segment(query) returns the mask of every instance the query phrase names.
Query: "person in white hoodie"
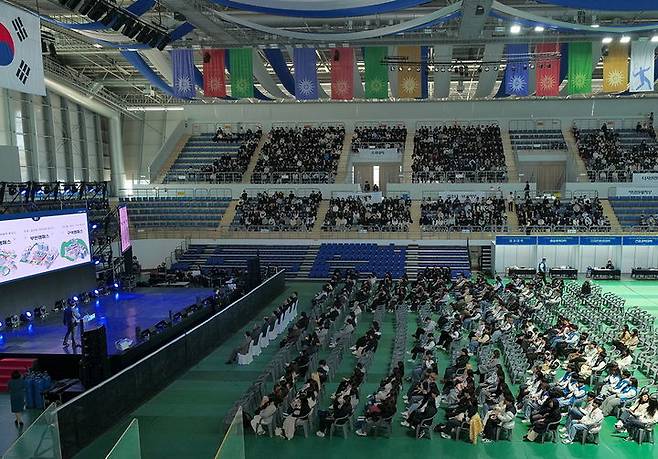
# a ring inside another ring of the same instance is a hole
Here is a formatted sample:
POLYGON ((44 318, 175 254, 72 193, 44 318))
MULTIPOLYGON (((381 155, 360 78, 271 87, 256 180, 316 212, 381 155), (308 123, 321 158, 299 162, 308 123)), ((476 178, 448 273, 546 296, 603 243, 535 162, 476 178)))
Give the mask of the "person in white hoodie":
POLYGON ((592 403, 592 410, 580 419, 570 423, 566 431, 562 435, 564 444, 569 444, 573 442, 578 431, 582 431, 584 436, 588 433, 596 433, 600 430, 604 417, 603 412, 601 409, 601 399, 594 399, 592 403))

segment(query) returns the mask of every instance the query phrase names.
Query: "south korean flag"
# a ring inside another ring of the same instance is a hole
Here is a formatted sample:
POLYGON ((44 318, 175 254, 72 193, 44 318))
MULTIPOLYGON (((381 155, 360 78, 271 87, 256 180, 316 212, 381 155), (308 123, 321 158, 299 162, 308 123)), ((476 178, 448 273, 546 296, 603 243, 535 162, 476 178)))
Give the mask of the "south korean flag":
POLYGON ((41 95, 45 95, 45 85, 41 46, 40 21, 38 17, 30 13, 0 2, 0 86, 21 92, 41 95))

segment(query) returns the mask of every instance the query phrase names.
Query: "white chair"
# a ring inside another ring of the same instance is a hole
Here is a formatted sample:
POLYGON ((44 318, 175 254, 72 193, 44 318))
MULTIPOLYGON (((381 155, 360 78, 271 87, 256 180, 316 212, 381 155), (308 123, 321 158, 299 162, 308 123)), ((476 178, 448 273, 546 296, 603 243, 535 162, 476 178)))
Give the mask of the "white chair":
POLYGON ((252 351, 252 356, 255 357, 259 356, 261 354, 260 339, 259 339, 258 343, 254 344, 253 341, 250 347, 252 351))
POLYGON ((253 343, 251 343, 249 347, 249 351, 245 354, 242 354, 238 353, 237 357, 238 365, 248 365, 252 363, 253 361, 253 343))
POLYGON ((268 333, 266 330, 260 337, 259 341, 259 345, 261 349, 264 349, 268 347, 269 343, 268 333))

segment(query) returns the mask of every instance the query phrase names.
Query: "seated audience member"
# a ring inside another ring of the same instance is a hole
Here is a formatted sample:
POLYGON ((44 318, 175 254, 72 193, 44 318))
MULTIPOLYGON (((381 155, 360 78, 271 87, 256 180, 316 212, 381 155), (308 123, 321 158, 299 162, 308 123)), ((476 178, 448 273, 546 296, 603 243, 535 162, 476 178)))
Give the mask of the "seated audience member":
POLYGON ((411 222, 411 201, 407 198, 383 198, 381 202, 374 202, 369 197, 352 196, 345 198, 332 198, 329 203, 329 208, 327 212, 323 227, 326 231, 339 231, 343 230, 352 231, 364 230, 387 231, 407 231, 411 222))
POLYGON ((235 229, 281 231, 310 231, 315 224, 318 208, 323 196, 320 192, 312 192, 307 196, 297 196, 291 192, 287 195, 282 192, 266 193, 268 192, 259 193, 254 197, 248 197, 245 191, 236 207, 236 215, 232 225, 235 229))

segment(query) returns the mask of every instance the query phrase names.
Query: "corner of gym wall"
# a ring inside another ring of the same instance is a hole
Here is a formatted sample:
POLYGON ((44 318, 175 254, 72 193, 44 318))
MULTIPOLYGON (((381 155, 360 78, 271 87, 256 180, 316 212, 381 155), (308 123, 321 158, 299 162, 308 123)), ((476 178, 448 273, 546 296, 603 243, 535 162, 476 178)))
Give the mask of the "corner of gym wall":
POLYGON ((123 142, 123 155, 126 174, 128 181, 134 180, 134 183, 148 179, 150 166, 157 154, 174 130, 180 121, 186 119, 186 113, 182 111, 155 111, 151 112, 144 112, 141 119, 129 119, 124 117, 122 122, 123 142))

